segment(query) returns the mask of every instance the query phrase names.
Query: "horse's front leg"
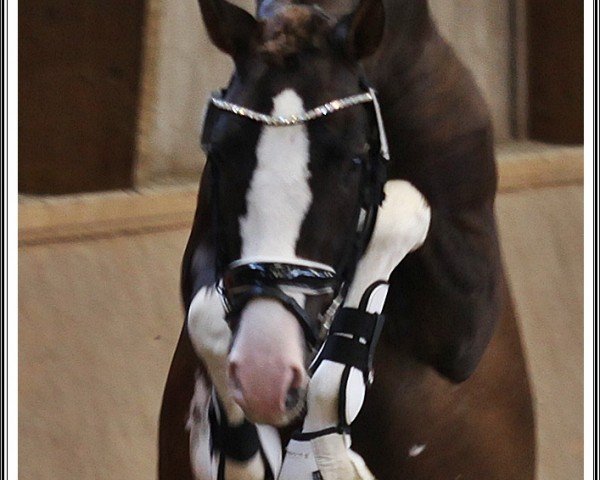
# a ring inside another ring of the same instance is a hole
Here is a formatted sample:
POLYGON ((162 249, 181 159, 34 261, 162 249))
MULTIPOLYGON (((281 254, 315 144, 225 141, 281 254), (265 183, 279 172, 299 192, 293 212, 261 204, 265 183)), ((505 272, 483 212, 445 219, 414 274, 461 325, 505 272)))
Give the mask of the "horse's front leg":
POLYGON ((232 397, 228 372, 228 358, 232 337, 230 330, 225 320, 225 312, 220 295, 215 286, 207 286, 200 289, 193 298, 188 313, 187 326, 192 345, 205 366, 214 390, 210 389, 208 380, 197 375, 194 398, 192 404, 189 426, 190 430, 190 452, 192 468, 198 480, 259 480, 272 479, 279 469, 281 461, 281 449, 279 437, 274 428, 263 426, 257 427, 246 419, 241 409, 232 397))
POLYGON ((380 210, 369 246, 360 261, 350 289, 342 307, 336 314, 327 339, 315 363, 315 371, 309 384, 306 415, 301 433, 290 442, 279 480, 311 480, 318 477, 327 480, 369 480, 374 478, 359 455, 350 450, 350 426, 356 418, 362 407, 367 387, 370 382, 372 357, 382 326, 382 312, 387 293, 387 281, 396 265, 410 252, 419 247, 425 241, 430 221, 430 209, 422 194, 406 181, 390 181, 386 186, 386 199, 380 210))

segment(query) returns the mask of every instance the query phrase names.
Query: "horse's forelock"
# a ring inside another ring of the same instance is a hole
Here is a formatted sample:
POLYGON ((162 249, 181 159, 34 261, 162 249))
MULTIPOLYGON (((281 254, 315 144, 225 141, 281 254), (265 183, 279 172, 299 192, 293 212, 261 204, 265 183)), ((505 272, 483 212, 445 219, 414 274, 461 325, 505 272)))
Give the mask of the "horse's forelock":
POLYGON ((273 16, 264 21, 262 43, 258 50, 266 59, 276 63, 282 63, 287 59, 303 51, 321 49, 325 46, 328 32, 331 27, 326 17, 318 10, 313 7, 302 5, 286 5, 278 10, 273 16))

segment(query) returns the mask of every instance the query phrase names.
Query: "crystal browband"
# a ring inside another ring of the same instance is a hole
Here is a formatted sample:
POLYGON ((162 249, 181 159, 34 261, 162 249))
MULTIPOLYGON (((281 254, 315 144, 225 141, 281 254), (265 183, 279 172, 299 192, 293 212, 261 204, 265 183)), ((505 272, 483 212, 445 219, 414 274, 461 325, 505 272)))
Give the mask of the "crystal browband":
POLYGON ((211 97, 211 101, 214 106, 221 110, 227 111, 250 119, 257 122, 276 127, 291 126, 307 122, 316 118, 323 117, 340 110, 360 104, 373 102, 374 98, 371 92, 365 92, 356 95, 334 100, 304 112, 295 115, 283 116, 274 116, 258 112, 224 100, 220 96, 214 95, 211 97))

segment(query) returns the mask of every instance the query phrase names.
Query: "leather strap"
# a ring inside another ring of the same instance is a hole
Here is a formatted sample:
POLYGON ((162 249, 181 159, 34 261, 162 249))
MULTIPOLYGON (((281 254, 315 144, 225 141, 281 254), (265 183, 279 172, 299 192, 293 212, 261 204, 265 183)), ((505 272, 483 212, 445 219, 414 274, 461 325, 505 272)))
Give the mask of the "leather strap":
POLYGON ((339 310, 331 326, 327 340, 310 369, 313 374, 323 360, 329 360, 354 367, 362 371, 367 384, 371 383, 375 350, 385 321, 384 315, 380 314, 369 313, 364 310, 344 307, 339 310))
POLYGON ((252 285, 254 286, 241 287, 235 290, 225 291, 226 299, 228 306, 228 311, 226 319, 232 329, 235 330, 239 321, 239 314, 250 300, 257 298, 271 298, 280 301, 284 307, 298 319, 308 345, 314 348, 321 336, 321 324, 317 319, 313 319, 293 298, 286 294, 279 288, 260 285, 252 285))

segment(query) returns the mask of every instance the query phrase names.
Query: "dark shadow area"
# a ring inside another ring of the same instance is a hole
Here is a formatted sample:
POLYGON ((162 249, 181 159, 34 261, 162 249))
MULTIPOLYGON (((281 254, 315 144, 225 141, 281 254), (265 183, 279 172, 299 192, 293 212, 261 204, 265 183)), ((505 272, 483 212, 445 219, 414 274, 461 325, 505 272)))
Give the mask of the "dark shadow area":
POLYGON ((529 87, 529 135, 532 139, 554 143, 583 144, 583 69, 584 65, 583 52, 583 0, 528 0, 527 7, 529 87))
POLYGON ((144 14, 144 0, 19 0, 19 189, 20 193, 58 194, 132 187, 135 148, 136 121, 139 92, 144 14))

